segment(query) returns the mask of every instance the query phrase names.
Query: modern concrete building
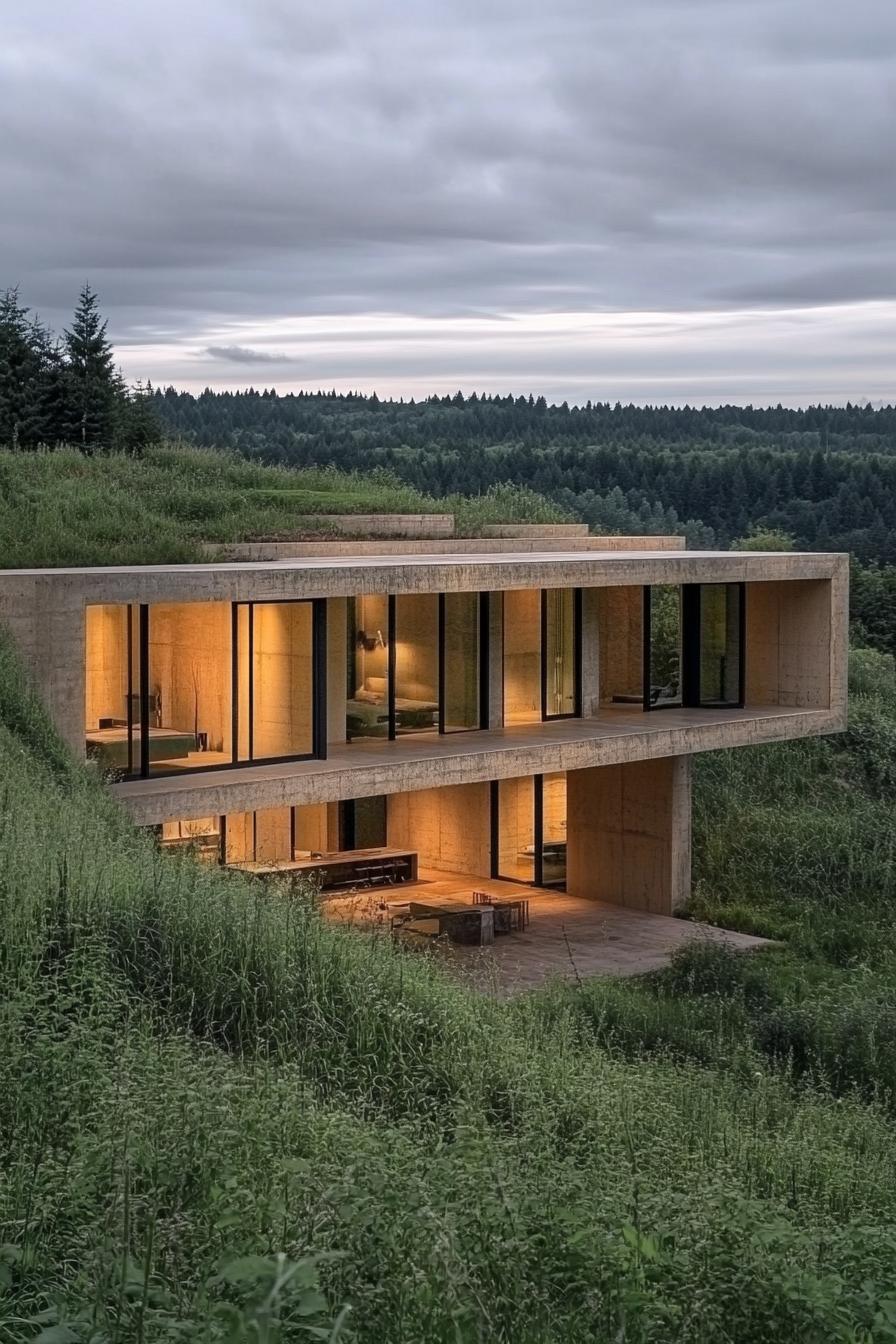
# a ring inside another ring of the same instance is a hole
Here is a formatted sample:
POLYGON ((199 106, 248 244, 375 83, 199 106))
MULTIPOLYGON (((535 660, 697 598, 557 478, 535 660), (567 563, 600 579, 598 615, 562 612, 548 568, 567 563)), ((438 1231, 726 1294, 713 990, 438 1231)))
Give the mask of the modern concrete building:
POLYGON ((109 777, 110 787, 138 825, 157 828, 164 844, 192 843, 224 863, 316 873, 323 886, 408 878, 420 869, 470 883, 502 880, 667 916, 685 901, 689 891, 691 758, 693 753, 838 731, 845 726, 848 564, 843 555, 686 552, 677 539, 604 539, 575 535, 553 538, 308 543, 284 559, 255 559, 192 565, 3 572, 0 576, 0 620, 10 627, 62 736, 109 777))

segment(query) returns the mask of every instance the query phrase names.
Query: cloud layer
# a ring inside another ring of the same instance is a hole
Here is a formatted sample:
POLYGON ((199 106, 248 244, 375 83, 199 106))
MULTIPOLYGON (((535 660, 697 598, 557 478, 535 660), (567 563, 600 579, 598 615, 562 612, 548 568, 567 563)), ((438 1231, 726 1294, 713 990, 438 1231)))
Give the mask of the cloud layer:
POLYGON ((810 399, 893 395, 882 334, 896 313, 896 8, 887 0, 820 6, 817 0, 630 0, 625 7, 559 0, 549 6, 518 0, 333 0, 325 9, 302 0, 216 0, 215 4, 34 0, 6 21, 0 53, 0 164, 6 204, 0 215, 1 283, 13 283, 55 325, 65 320, 84 277, 99 289, 127 374, 192 385, 257 383, 270 364, 278 386, 337 385, 410 393, 456 385, 534 390, 575 399, 597 396, 713 401, 728 393, 756 401, 810 399))

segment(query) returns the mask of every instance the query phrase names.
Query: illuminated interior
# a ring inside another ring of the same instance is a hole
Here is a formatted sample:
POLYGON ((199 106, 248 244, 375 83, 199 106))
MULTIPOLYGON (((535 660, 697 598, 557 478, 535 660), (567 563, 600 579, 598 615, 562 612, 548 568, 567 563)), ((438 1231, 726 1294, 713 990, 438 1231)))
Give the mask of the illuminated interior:
POLYGON ((134 774, 139 755, 140 716, 134 693, 140 681, 136 673, 136 610, 126 605, 97 605, 86 608, 86 686, 85 719, 87 752, 107 773, 134 774))
POLYGON ((497 838, 497 875, 503 878, 530 883, 535 881, 535 826, 534 781, 533 776, 500 780, 498 786, 497 838))
POLYGON ((576 631, 575 592, 571 589, 549 589, 544 591, 545 683, 545 713, 547 717, 574 716, 577 712, 576 675, 576 631))
POLYGON ((394 643, 395 704, 395 730, 397 735, 435 730, 438 726, 439 704, 439 607, 437 594, 411 594, 396 596, 394 603, 395 616, 394 643))
POLYGON ((235 762, 306 756, 314 753, 313 714, 314 623, 311 602, 233 604, 224 602, 87 607, 86 616, 85 722, 87 752, 109 776, 128 776, 220 767, 235 762), (237 685, 233 686, 233 647, 234 611, 236 615, 237 685))
POLYGON ((150 773, 189 768, 206 768, 231 762, 232 756, 231 641, 231 604, 222 602, 151 605, 148 614, 148 740, 146 744, 150 773))
POLYGON ((313 692, 314 640, 312 603, 306 601, 239 604, 237 614, 238 673, 238 759, 254 761, 284 757, 310 756, 313 752, 313 692))
POLYGON ((503 625, 504 723, 510 725, 539 722, 542 718, 541 689, 541 591, 536 589, 506 591, 503 596, 503 625))
POLYGON ((346 710, 346 739, 373 737, 386 738, 389 731, 389 668, 388 645, 390 636, 388 598, 384 595, 364 595, 347 600, 348 640, 346 710))
POLYGON ((204 862, 217 863, 221 856, 221 818, 216 816, 195 819, 167 821, 161 825, 161 841, 163 848, 173 849, 190 848, 204 862))
POLYGON ((478 593, 449 593, 444 596, 444 619, 443 640, 444 656, 443 689, 444 701, 443 710, 444 732, 463 731, 479 728, 481 721, 480 688, 481 649, 480 644, 480 599, 478 593))

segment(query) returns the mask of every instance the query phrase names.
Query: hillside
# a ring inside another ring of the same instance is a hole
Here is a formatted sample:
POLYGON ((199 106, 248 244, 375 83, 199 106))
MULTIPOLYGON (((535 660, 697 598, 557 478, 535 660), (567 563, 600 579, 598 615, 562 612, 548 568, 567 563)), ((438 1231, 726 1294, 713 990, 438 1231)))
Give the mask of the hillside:
POLYGON ((559 987, 503 1007, 444 982, 436 968, 381 941, 323 924, 315 911, 236 876, 159 854, 54 738, 5 645, 0 660, 0 891, 2 931, 0 1270, 0 1340, 300 1340, 312 1324, 321 1340, 564 1343, 602 1339, 770 1342, 892 1339, 895 1260, 891 1194, 896 1176, 893 855, 881 827, 890 783, 868 775, 861 745, 870 726, 887 731, 893 770, 896 709, 892 664, 877 654, 860 658, 854 726, 846 740, 769 748, 700 769, 698 864, 705 911, 788 938, 788 946, 748 962, 698 947, 650 981, 559 987))
POLYGON ((550 521, 566 515, 525 487, 498 487, 475 499, 464 496, 430 498, 384 471, 345 473, 325 468, 290 469, 253 463, 235 454, 168 444, 150 448, 138 457, 123 453, 84 454, 73 449, 32 452, 0 451, 0 564, 3 568, 106 564, 185 563, 202 559, 201 543, 296 535, 296 517, 314 515, 320 518, 320 533, 326 535, 327 513, 455 513, 458 535, 474 535, 487 522, 550 521))
MULTIPOLYGON (((750 959, 698 944, 651 978, 558 985, 502 1006, 445 980, 436 965, 380 939, 323 923, 314 904, 157 850, 56 739, 7 645, 0 640, 0 1297, 0 1343, 353 1340, 360 1344, 590 1344, 594 1340, 750 1344, 894 1339, 896 1259, 891 1197, 896 1177, 896 877, 891 809, 896 773, 896 681, 893 658, 867 649, 852 652, 850 729, 845 735, 697 758, 693 915, 777 939, 780 945, 750 959)), ((420 498, 392 481, 270 469, 199 450, 157 449, 142 459, 25 453, 2 457, 6 564, 192 557, 200 540, 286 526, 295 506, 421 508, 420 498)), ((505 492, 470 508, 539 510, 526 492, 505 492)))
POLYGON ((591 403, 583 407, 549 406, 543 398, 457 396, 407 403, 353 395, 205 392, 197 397, 171 388, 154 393, 151 402, 166 431, 201 445, 225 445, 262 460, 300 466, 330 463, 343 469, 385 467, 412 486, 432 494, 480 492, 506 480, 523 483, 601 531, 686 532, 693 545, 727 545, 757 524, 792 534, 799 548, 850 550, 861 560, 896 563, 896 407, 819 406, 802 409, 742 407, 641 407, 591 403))

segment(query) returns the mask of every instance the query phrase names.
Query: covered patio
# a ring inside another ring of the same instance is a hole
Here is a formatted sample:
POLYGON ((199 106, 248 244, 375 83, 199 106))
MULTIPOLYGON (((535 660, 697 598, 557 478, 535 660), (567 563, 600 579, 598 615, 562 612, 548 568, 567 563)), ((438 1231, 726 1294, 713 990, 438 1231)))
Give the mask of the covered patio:
POLYGON ((529 927, 497 938, 490 947, 464 946, 442 938, 427 940, 453 975, 483 991, 503 998, 539 988, 552 979, 576 980, 599 975, 624 976, 662 969, 679 946, 694 939, 709 939, 746 951, 770 944, 767 940, 669 916, 658 915, 511 882, 421 869, 417 881, 326 898, 322 907, 327 917, 366 929, 381 927, 386 931, 402 905, 412 901, 434 906, 471 905, 474 892, 486 892, 498 901, 528 899, 529 927))

